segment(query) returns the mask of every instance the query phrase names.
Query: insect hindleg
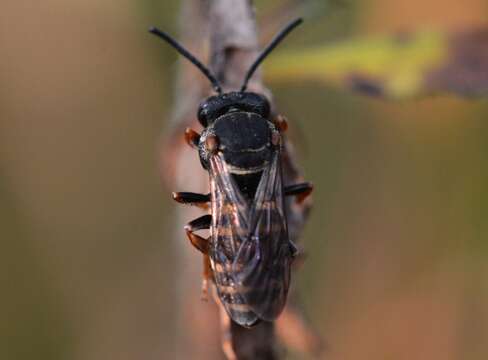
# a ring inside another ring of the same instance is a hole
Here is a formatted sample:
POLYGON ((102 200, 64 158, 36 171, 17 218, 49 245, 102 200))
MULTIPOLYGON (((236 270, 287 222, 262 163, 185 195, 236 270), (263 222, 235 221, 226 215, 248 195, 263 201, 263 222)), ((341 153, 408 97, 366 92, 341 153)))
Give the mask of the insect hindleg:
POLYGON ((299 270, 303 265, 307 257, 307 254, 303 251, 297 250, 297 251, 293 257, 293 259, 292 268, 295 270, 299 270))
POLYGON ((208 299, 208 280, 212 278, 212 270, 211 265, 210 258, 208 254, 204 254, 203 257, 203 266, 202 293, 202 297, 201 295, 202 300, 207 301, 208 299))
POLYGON ((208 252, 208 245, 209 241, 193 232, 204 229, 209 229, 210 227, 212 218, 211 215, 204 215, 190 222, 185 226, 185 230, 188 237, 193 246, 203 253, 205 256, 208 252))
POLYGON ((202 300, 208 300, 208 279, 210 279, 212 275, 210 260, 208 253, 209 239, 206 239, 194 233, 196 231, 204 229, 208 229, 210 227, 212 218, 211 215, 204 215, 192 221, 185 226, 185 229, 188 237, 193 246, 203 253, 203 268, 202 291, 202 300))
POLYGON ((193 205, 206 209, 208 208, 208 204, 210 201, 210 194, 201 194, 189 192, 173 192, 172 195, 174 200, 180 203, 185 204, 193 205))
POLYGON ((286 186, 284 189, 284 194, 285 196, 289 196, 293 195, 297 196, 297 202, 301 203, 302 202, 309 196, 313 189, 313 184, 312 184, 308 182, 304 182, 304 183, 295 184, 295 185, 286 186))

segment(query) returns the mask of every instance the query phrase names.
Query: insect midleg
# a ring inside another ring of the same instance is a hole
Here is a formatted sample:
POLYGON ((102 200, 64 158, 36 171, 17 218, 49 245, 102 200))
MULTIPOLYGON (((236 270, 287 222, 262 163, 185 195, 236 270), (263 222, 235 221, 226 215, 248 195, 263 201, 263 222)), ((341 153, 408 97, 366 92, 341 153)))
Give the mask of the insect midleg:
POLYGON ((193 246, 203 253, 204 255, 208 254, 209 240, 208 238, 206 239, 194 233, 196 231, 204 229, 209 229, 211 224, 212 219, 211 215, 204 215, 190 222, 184 227, 187 235, 189 239, 193 246))
POLYGON ((286 196, 290 196, 294 195, 297 196, 297 203, 301 203, 310 195, 313 190, 313 184, 312 184, 308 182, 303 182, 305 183, 301 183, 287 186, 284 189, 284 195, 286 196))
POLYGON ((204 209, 208 209, 208 205, 210 201, 210 194, 203 194, 188 192, 173 192, 172 195, 174 200, 180 203, 192 205, 200 207, 204 209))

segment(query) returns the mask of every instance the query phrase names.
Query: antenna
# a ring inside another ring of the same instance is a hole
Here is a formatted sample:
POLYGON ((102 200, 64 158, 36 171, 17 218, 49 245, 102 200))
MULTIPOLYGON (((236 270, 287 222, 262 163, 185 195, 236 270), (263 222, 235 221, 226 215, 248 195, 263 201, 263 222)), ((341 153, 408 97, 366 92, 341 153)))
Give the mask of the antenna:
POLYGON ((262 52, 255 61, 250 68, 247 73, 243 84, 240 91, 243 92, 246 90, 249 81, 260 64, 289 33, 303 22, 303 18, 297 18, 280 31, 267 47, 262 52))
POLYGON ((174 39, 171 36, 155 27, 149 28, 149 32, 157 36, 169 44, 183 56, 187 59, 193 64, 208 78, 212 85, 214 89, 219 95, 222 94, 222 90, 221 86, 216 78, 205 65, 204 65, 187 50, 174 39))

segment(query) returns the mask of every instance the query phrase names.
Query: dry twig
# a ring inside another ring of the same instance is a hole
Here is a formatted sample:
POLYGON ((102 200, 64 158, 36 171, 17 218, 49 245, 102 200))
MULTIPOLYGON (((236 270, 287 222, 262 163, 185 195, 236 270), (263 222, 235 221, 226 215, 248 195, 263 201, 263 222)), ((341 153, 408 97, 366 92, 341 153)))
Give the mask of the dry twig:
MULTIPOLYGON (((230 322, 224 311, 220 311, 221 321, 217 321, 218 313, 215 305, 212 301, 205 304, 200 301, 199 284, 202 264, 199 260, 200 255, 185 241, 182 229, 184 224, 198 215, 198 210, 187 207, 178 207, 175 235, 180 256, 179 262, 180 284, 178 304, 182 310, 180 323, 186 336, 184 343, 176 343, 178 358, 216 359, 222 356, 217 345, 219 331, 215 328, 221 323, 222 329, 223 350, 228 359, 278 359, 273 323, 262 323, 251 329, 244 329, 230 322)), ((199 58, 203 58, 205 34, 210 37, 209 54, 211 67, 226 91, 238 89, 248 68, 257 56, 258 40, 253 8, 251 0, 215 0, 209 1, 187 0, 183 4, 182 31, 180 38, 199 58)), ((175 98, 176 103, 170 140, 166 144, 164 153, 168 155, 162 169, 171 186, 179 190, 208 193, 208 176, 201 168, 196 155, 193 150, 183 145, 182 132, 186 126, 198 127, 195 116, 198 103, 209 94, 210 87, 197 79, 202 78, 191 66, 181 64, 175 98)), ((313 333, 305 328, 298 312, 287 306, 290 316, 284 317, 287 321, 277 323, 303 330, 293 332, 294 340, 290 341, 289 332, 277 331, 290 346, 298 346, 307 351, 316 349, 318 343, 313 333)), ((296 242, 304 224, 310 204, 309 200, 299 204, 290 199, 287 204, 290 238, 296 242)), ((284 183, 294 183, 303 180, 293 158, 293 149, 289 143, 285 143, 285 150, 283 159, 284 183)), ((271 95, 263 86, 258 72, 249 85, 250 90, 271 95)))

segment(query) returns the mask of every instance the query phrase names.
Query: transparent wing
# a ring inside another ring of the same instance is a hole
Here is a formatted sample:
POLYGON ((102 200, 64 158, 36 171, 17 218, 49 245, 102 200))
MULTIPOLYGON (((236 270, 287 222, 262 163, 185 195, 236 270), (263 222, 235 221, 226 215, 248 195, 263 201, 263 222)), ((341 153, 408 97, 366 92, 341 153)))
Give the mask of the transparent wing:
POLYGON ((232 308, 242 316, 241 311, 251 313, 264 320, 273 320, 279 315, 284 306, 289 285, 291 253, 288 237, 286 219, 283 206, 282 179, 279 152, 275 152, 270 160, 269 166, 263 171, 253 203, 248 203, 239 190, 220 155, 215 155, 211 160, 213 220, 211 255, 214 262, 215 278, 220 297, 233 318, 232 308))
POLYGON ((238 287, 233 275, 234 261, 241 246, 247 237, 249 206, 233 180, 221 155, 217 154, 210 159, 210 178, 212 213, 212 217, 210 255, 217 292, 222 303, 231 318, 240 325, 251 326, 259 320, 257 316, 246 303, 242 293, 238 291, 238 287))

